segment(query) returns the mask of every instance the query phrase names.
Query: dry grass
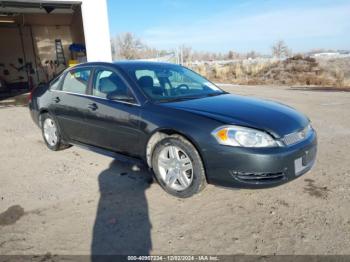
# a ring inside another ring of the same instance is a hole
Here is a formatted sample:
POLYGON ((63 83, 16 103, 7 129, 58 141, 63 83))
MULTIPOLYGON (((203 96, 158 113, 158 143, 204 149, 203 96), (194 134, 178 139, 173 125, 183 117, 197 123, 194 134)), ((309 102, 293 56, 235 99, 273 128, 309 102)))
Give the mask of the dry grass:
POLYGON ((321 86, 341 88, 350 87, 350 58, 316 61, 314 58, 298 55, 282 61, 276 60, 258 60, 254 61, 244 60, 237 62, 223 65, 215 64, 203 64, 192 66, 193 69, 211 80, 216 82, 242 84, 255 85, 265 84, 272 85, 307 86, 321 86))

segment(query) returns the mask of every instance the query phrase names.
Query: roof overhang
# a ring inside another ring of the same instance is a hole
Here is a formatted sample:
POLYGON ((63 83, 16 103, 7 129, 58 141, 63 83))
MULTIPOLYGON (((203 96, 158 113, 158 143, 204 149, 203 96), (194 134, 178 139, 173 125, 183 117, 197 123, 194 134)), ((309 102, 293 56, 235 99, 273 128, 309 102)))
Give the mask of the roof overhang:
POLYGON ((24 14, 28 13, 35 14, 72 14, 77 7, 81 5, 81 1, 38 1, 40 0, 34 1, 35 0, 29 1, 0 1, 0 14, 24 14))

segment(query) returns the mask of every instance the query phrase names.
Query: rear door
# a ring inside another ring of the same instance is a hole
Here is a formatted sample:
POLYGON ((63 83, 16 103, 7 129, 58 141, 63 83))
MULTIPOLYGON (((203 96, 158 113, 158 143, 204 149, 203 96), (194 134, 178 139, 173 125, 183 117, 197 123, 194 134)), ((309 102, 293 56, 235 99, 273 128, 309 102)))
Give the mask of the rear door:
POLYGON ((90 104, 94 105, 87 114, 86 120, 88 125, 90 142, 94 145, 117 152, 132 156, 140 156, 143 152, 140 146, 140 116, 141 108, 134 95, 132 90, 128 84, 117 70, 112 68, 99 67, 95 69, 90 92, 91 97, 89 98, 90 104))
POLYGON ((92 68, 78 68, 67 72, 63 80, 61 90, 53 90, 52 101, 54 113, 56 117, 62 132, 68 137, 73 140, 85 143, 88 143, 89 136, 85 118, 85 116, 89 109, 89 97, 87 96, 88 88, 92 72, 92 68))

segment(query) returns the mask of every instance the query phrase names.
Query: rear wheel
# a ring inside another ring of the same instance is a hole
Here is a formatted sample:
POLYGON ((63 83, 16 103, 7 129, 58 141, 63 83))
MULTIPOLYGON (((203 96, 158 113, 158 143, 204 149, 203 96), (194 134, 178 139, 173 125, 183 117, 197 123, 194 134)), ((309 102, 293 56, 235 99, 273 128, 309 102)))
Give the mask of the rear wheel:
POLYGON ((157 180, 163 189, 174 196, 182 198, 190 197, 204 189, 206 183, 204 167, 200 157, 195 147, 187 140, 180 136, 171 136, 160 141, 156 146, 153 153, 152 162, 152 166, 157 180))
POLYGON ((50 114, 46 113, 42 115, 41 120, 42 134, 45 142, 47 146, 50 150, 56 151, 64 149, 70 147, 70 145, 66 144, 62 141, 61 135, 58 128, 57 124, 54 119, 50 114))

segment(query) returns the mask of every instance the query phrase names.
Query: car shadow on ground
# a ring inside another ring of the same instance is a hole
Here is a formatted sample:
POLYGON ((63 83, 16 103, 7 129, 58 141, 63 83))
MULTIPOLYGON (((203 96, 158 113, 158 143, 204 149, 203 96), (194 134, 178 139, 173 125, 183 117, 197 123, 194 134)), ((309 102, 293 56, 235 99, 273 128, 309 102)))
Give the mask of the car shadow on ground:
POLYGON ((100 197, 93 231, 93 235, 91 249, 91 261, 105 261, 106 257, 103 255, 145 255, 149 254, 152 248, 151 235, 151 225, 148 213, 148 206, 145 191, 149 188, 152 181, 152 176, 146 167, 137 167, 130 163, 117 161, 113 161, 108 168, 101 173, 98 178, 100 191, 100 197))

